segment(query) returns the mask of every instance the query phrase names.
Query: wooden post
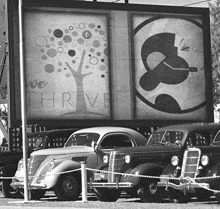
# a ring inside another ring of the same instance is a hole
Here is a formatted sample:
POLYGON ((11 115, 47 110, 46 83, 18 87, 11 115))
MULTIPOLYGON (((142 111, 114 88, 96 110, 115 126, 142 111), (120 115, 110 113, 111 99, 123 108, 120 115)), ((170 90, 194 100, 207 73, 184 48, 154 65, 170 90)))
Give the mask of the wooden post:
POLYGON ((24 65, 24 61, 23 42, 23 26, 22 22, 23 22, 22 14, 22 10, 23 4, 22 0, 19 0, 18 11, 19 9, 19 42, 20 62, 20 75, 21 99, 21 109, 22 129, 22 137, 23 151, 24 171, 24 201, 28 201, 29 200, 28 187, 28 179, 27 160, 28 156, 27 155, 27 132, 26 109, 26 104, 25 85, 25 80, 24 65))
POLYGON ((81 173, 82 189, 82 202, 87 202, 87 178, 86 165, 86 161, 82 161, 81 164, 81 173))

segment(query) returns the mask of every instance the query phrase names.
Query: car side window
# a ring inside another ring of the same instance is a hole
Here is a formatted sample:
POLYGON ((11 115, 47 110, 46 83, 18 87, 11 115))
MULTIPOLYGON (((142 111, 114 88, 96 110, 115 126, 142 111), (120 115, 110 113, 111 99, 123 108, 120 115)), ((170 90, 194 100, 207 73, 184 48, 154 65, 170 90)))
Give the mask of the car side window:
POLYGON ((213 142, 216 143, 220 143, 220 130, 215 137, 213 142))
POLYGON ((211 141, 211 136, 212 136, 210 132, 192 132, 194 133, 190 133, 187 138, 187 145, 190 146, 203 146, 210 145, 211 141))
POLYGON ((109 135, 104 138, 100 144, 100 148, 103 149, 109 149, 123 147, 132 147, 133 144, 132 143, 129 137, 125 135, 121 134, 112 134, 114 135, 109 135))

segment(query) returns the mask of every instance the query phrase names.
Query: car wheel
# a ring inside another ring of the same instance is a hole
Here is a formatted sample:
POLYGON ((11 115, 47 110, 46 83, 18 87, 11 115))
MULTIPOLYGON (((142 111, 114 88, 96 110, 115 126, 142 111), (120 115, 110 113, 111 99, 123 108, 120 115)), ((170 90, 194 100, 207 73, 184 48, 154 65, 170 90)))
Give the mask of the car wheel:
POLYGON ((185 195, 181 192, 177 191, 173 189, 169 189, 169 191, 167 191, 167 195, 170 202, 175 203, 187 203, 189 201, 190 197, 187 195, 185 195))
POLYGON ((126 191, 126 194, 130 196, 128 197, 135 198, 139 197, 136 190, 132 190, 130 191, 126 191))
POLYGON ((77 178, 72 174, 68 174, 66 175, 61 175, 59 178, 57 183, 54 188, 54 192, 58 199, 63 200, 77 200, 79 197, 81 193, 81 191, 80 180, 77 178))
POLYGON ((8 179, 7 180, 3 180, 2 183, 2 193, 5 198, 18 198, 20 194, 20 191, 17 189, 15 189, 9 185, 12 183, 12 180, 8 179))
POLYGON ((39 200, 44 197, 44 196, 46 192, 46 190, 33 190, 31 191, 31 195, 30 199, 35 200, 39 200))
POLYGON ((215 197, 219 204, 220 202, 220 193, 216 193, 215 196, 215 197))
POLYGON ((121 191, 119 190, 113 190, 106 188, 94 188, 94 191, 97 197, 100 201, 113 202, 117 201, 121 194, 121 191))
POLYGON ((205 193, 197 193, 196 196, 199 201, 208 201, 212 195, 213 194, 207 193, 203 192, 205 193))
POLYGON ((142 202, 161 202, 162 200, 162 199, 159 194, 157 185, 157 181, 153 180, 144 182, 142 182, 141 185, 137 191, 137 193, 142 202))
MULTIPOLYGON (((44 196, 46 192, 46 190, 28 190, 29 195, 29 199, 34 200, 39 200, 44 197, 44 196)), ((25 194, 24 196, 24 189, 20 189, 19 191, 20 193, 20 197, 24 198, 25 194)))

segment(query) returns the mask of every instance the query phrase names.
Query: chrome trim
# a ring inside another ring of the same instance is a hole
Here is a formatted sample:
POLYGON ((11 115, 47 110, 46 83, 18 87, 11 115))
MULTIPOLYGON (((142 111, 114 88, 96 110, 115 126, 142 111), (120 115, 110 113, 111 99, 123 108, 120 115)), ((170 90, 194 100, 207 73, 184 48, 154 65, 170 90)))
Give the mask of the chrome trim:
MULTIPOLYGON (((45 184, 31 184, 27 186, 29 187, 27 188, 33 189, 37 189, 35 188, 40 189, 38 188, 42 189, 41 188, 43 189, 47 187, 45 184)), ((24 182, 13 182, 9 185, 11 185, 11 187, 16 188, 24 188, 24 182)))
POLYGON ((181 177, 189 177, 195 179, 197 174, 199 164, 201 156, 201 150, 197 148, 188 148, 184 153, 183 161, 182 166, 181 177))
POLYGON ((107 188, 105 187, 110 188, 116 188, 114 189, 123 188, 131 188, 133 187, 133 183, 128 182, 118 183, 103 183, 91 182, 87 184, 89 188, 90 186, 90 188, 93 187, 100 188, 102 187, 107 188))
POLYGON ((109 167, 108 171, 111 171, 108 174, 108 182, 110 183, 114 183, 119 180, 120 177, 116 174, 113 172, 120 172, 120 170, 124 162, 124 154, 120 154, 113 152, 111 152, 109 159, 109 167))
POLYGON ((158 182, 157 185, 159 187, 163 187, 170 188, 168 187, 174 188, 174 189, 183 191, 190 190, 196 188, 210 189, 210 185, 207 183, 190 183, 182 184, 178 185, 168 181, 166 182, 158 182))

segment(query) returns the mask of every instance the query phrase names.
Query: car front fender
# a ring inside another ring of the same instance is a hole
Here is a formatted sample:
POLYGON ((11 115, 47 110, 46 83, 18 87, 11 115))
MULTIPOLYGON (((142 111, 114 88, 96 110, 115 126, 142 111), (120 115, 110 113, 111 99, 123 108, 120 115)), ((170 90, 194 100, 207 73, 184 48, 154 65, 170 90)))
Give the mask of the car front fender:
MULTIPOLYGON (((0 177, 14 177, 15 174, 17 169, 17 164, 8 164, 10 165, 6 165, 2 167, 0 167, 0 177)), ((2 180, 1 178, 0 180, 2 180)))
MULTIPOLYGON (((120 183, 121 182, 129 182, 133 183, 134 186, 136 186, 140 183, 144 181, 154 179, 150 177, 159 177, 161 174, 164 168, 160 165, 152 163, 144 163, 146 164, 141 164, 132 169, 127 170, 125 173, 129 174, 133 174, 131 175, 122 175, 120 183), (141 175, 147 176, 145 177, 139 176, 141 175)), ((159 178, 153 178, 156 179, 158 182, 159 180, 159 178)))
POLYGON ((210 188, 213 189, 215 189, 220 190, 220 179, 219 177, 217 178, 215 177, 219 176, 220 176, 220 163, 217 164, 210 169, 207 174, 207 177, 211 177, 207 180, 204 181, 210 184, 210 188))
POLYGON ((69 160, 64 160, 66 161, 59 162, 59 164, 55 166, 52 170, 46 173, 44 178, 43 183, 47 185, 47 189, 49 189, 55 186, 57 182, 60 175, 68 173, 77 173, 75 174, 79 175, 80 170, 77 170, 81 168, 81 164, 78 162, 73 161, 69 160))
POLYGON ((174 177, 174 173, 176 169, 176 167, 171 164, 170 164, 167 166, 166 167, 163 171, 161 175, 166 175, 167 176, 174 177))

